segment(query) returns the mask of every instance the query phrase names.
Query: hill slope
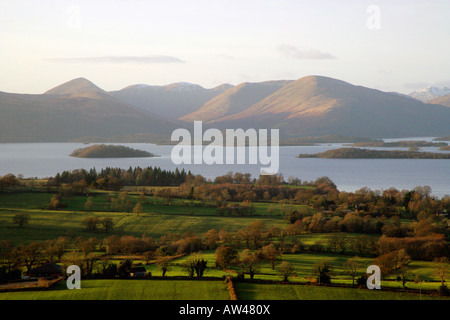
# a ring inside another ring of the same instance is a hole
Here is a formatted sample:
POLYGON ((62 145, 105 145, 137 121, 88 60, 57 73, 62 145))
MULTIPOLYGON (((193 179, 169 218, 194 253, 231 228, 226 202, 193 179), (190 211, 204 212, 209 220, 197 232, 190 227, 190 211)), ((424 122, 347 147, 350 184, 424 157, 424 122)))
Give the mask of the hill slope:
POLYGON ((61 142, 80 137, 91 136, 106 137, 142 133, 148 133, 169 134, 172 130, 181 125, 166 120, 161 117, 126 104, 104 91, 85 79, 74 79, 41 95, 12 94, 0 92, 0 142, 61 142))
POLYGON ((423 103, 410 98, 395 94, 353 85, 336 79, 318 76, 308 76, 291 83, 247 109, 239 113, 210 121, 219 127, 268 128, 279 128, 281 136, 311 136, 331 134, 337 134, 347 136, 384 137, 396 137, 445 135, 449 133, 450 109, 444 106, 423 103))
POLYGON ((232 87, 231 85, 225 84, 212 89, 206 89, 198 85, 186 83, 176 83, 171 85, 163 86, 133 85, 125 88, 119 91, 113 91, 111 94, 122 101, 135 106, 139 108, 162 116, 176 119, 186 115, 200 108, 204 103, 232 87))
POLYGON ((429 103, 434 104, 438 104, 443 105, 449 107, 450 107, 450 94, 440 97, 436 98, 428 102, 429 103))
POLYGON ((254 83, 244 83, 232 88, 217 96, 209 101, 196 111, 179 119, 186 121, 202 120, 208 122, 226 116, 241 112, 270 95, 291 82, 292 81, 266 81, 268 82, 254 83))

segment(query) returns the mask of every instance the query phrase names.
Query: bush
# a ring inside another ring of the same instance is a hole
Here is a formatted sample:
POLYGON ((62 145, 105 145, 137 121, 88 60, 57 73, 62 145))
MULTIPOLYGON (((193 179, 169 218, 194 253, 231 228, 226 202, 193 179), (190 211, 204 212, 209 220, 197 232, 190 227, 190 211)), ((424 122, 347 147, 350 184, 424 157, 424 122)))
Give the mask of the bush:
POLYGON ((6 267, 1 267, 0 270, 0 283, 6 283, 9 281, 13 280, 17 280, 21 279, 22 273, 22 271, 18 269, 15 269, 11 270, 8 272, 6 267))
POLYGON ((364 275, 360 276, 357 280, 357 284, 358 288, 362 288, 367 286, 367 275, 364 275))
POLYGON ((314 271, 317 276, 316 281, 320 284, 329 284, 331 283, 331 279, 332 267, 329 262, 328 260, 323 260, 323 261, 316 263, 314 267, 314 271))
POLYGON ((439 288, 439 294, 442 296, 450 296, 450 291, 446 285, 441 285, 439 288))
POLYGON ((309 248, 309 252, 318 253, 320 253, 324 251, 324 249, 323 245, 319 243, 316 243, 312 245, 309 248))
POLYGON ((240 272, 237 276, 236 278, 238 281, 243 280, 245 279, 245 275, 244 272, 240 272))

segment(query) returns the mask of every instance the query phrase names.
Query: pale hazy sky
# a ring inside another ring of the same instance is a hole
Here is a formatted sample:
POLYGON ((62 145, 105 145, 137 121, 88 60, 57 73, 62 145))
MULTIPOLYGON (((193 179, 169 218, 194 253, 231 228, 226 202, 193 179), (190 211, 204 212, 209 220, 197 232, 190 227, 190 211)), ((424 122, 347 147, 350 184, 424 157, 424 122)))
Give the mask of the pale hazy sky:
POLYGON ((391 91, 408 92, 427 85, 450 86, 450 1, 384 0, 359 1, 314 0, 159 0, 92 0, 88 1, 42 0, 38 1, 0 0, 0 91, 23 93, 41 93, 72 78, 86 77, 105 90, 117 90, 132 84, 162 85, 180 81, 196 83, 209 88, 225 83, 235 84, 280 79, 295 79, 312 74, 334 77, 351 83, 391 91))

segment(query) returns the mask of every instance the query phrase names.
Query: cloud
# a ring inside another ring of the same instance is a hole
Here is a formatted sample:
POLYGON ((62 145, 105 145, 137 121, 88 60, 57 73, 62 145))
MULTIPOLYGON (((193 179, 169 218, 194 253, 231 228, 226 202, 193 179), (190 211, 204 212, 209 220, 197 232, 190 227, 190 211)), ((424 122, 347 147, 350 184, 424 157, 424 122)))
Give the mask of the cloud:
POLYGON ((94 64, 103 63, 118 64, 125 63, 148 64, 176 63, 185 63, 185 61, 175 57, 170 56, 156 55, 152 55, 148 56, 108 56, 96 57, 74 58, 53 58, 45 59, 45 61, 56 63, 83 63, 94 64))
POLYGON ((219 54, 216 56, 227 60, 235 60, 235 57, 227 54, 219 54))
POLYGON ((439 81, 434 83, 435 86, 440 87, 450 87, 450 80, 446 80, 448 81, 439 81))
POLYGON ((379 68, 378 73, 382 75, 389 76, 393 74, 394 73, 390 70, 382 69, 380 69, 379 68))
POLYGON ((278 51, 286 57, 301 60, 319 60, 336 59, 336 57, 328 53, 322 52, 318 50, 312 49, 301 50, 294 46, 288 45, 283 45, 278 47, 278 51))

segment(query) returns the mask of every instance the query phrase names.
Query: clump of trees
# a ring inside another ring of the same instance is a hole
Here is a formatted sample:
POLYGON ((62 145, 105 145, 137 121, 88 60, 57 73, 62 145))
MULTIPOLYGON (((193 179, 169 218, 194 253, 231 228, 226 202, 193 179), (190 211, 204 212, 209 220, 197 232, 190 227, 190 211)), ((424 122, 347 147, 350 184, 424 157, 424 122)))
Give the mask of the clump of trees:
POLYGON ((324 260, 319 262, 318 262, 314 265, 314 269, 313 270, 316 275, 316 279, 319 284, 319 285, 326 284, 330 284, 331 282, 332 267, 329 261, 328 260, 324 260))
POLYGON ((71 186, 74 193, 85 193, 83 186, 96 189, 115 191, 119 191, 125 186, 178 186, 186 182, 187 178, 193 175, 190 172, 186 173, 184 169, 180 171, 178 168, 174 171, 170 171, 152 167, 144 168, 137 167, 133 168, 130 167, 128 170, 117 168, 106 168, 98 172, 95 168, 88 171, 83 169, 70 171, 66 171, 57 174, 54 178, 50 178, 47 183, 48 187, 53 187, 62 188, 71 186))
POLYGON ((187 261, 183 264, 184 269, 187 271, 189 278, 193 278, 195 274, 197 278, 202 278, 207 268, 207 261, 202 258, 201 256, 197 256, 192 259, 187 261))
POLYGON ((15 187, 20 184, 16 176, 12 174, 8 174, 4 176, 0 176, 0 192, 4 191, 6 189, 10 188, 15 187))
POLYGON ((86 230, 86 231, 90 232, 95 233, 101 232, 108 233, 112 231, 114 227, 114 223, 112 218, 108 217, 101 218, 95 217, 88 217, 84 219, 83 219, 82 223, 86 230))

